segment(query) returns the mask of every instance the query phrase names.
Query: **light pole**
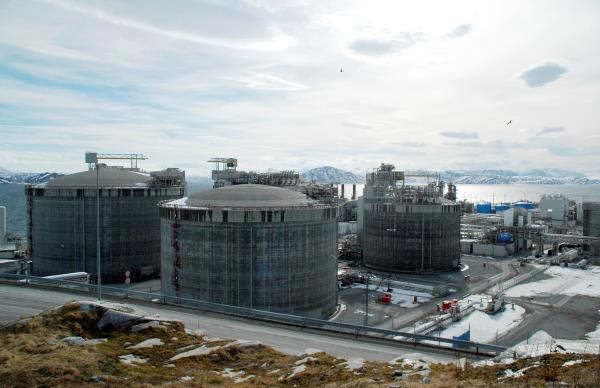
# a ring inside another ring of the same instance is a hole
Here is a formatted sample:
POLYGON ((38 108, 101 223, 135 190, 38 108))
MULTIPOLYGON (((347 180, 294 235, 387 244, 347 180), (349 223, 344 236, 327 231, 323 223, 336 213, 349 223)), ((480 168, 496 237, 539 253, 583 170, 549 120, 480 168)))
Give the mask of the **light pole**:
POLYGON ((365 327, 368 326, 368 311, 369 293, 369 277, 367 274, 366 281, 366 290, 365 309, 365 321, 364 325, 365 327))
POLYGON ((96 171, 96 260, 97 280, 97 284, 98 300, 101 301, 101 273, 100 232, 100 197, 99 174, 99 167, 97 153, 93 152, 86 152, 85 157, 86 163, 90 164, 94 164, 96 171))
POLYGON ((99 174, 99 168, 98 163, 96 158, 95 166, 97 179, 96 186, 97 191, 96 196, 96 231, 97 255, 96 262, 97 268, 97 280, 98 300, 101 301, 101 255, 100 248, 101 250, 100 237, 100 197, 99 174))

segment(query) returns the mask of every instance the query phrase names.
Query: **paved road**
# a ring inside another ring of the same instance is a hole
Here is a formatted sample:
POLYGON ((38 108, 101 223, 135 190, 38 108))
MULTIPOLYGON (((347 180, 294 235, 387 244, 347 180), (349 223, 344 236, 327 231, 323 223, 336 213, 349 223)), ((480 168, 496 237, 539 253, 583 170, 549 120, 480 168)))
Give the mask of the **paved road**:
MULTIPOLYGON (((451 354, 434 352, 428 349, 416 349, 399 345, 390 345, 358 340, 339 336, 304 331, 286 326, 247 320, 171 306, 165 306, 135 301, 125 302, 152 314, 158 314, 162 317, 181 320, 188 328, 205 330, 209 336, 233 339, 257 340, 285 353, 296 354, 308 348, 320 349, 338 357, 350 358, 359 357, 369 360, 386 362, 396 357, 418 352, 441 362, 450 362, 455 360, 455 356, 451 354)), ((94 298, 90 295, 85 295, 69 290, 52 290, 22 286, 0 284, 0 322, 12 321, 24 316, 35 314, 47 309, 63 304, 68 301, 77 299, 81 300, 94 298)))

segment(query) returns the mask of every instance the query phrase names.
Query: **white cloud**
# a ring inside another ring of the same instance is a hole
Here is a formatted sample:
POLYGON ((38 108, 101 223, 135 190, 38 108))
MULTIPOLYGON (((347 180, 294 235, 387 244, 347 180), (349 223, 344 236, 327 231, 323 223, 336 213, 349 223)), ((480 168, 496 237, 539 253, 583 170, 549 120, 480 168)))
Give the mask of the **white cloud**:
POLYGON ((565 128, 559 127, 547 127, 538 131, 533 135, 536 136, 543 136, 548 134, 552 134, 562 132, 566 131, 565 130, 565 128))
POLYGON ((220 38, 217 34, 211 36, 168 28, 164 28, 129 17, 125 17, 111 13, 95 7, 91 7, 84 3, 83 4, 76 1, 60 0, 38 0, 61 8, 69 11, 78 13, 96 18, 108 23, 170 38, 200 44, 219 46, 233 49, 244 50, 278 50, 288 47, 293 43, 293 39, 289 36, 277 31, 272 31, 272 35, 268 40, 258 41, 240 41, 224 39, 220 38))
POLYGON ((442 136, 450 138, 465 139, 477 139, 479 136, 478 132, 474 131, 443 131, 439 133, 442 136))
POLYGON ((260 90, 273 91, 291 91, 307 89, 308 87, 305 85, 280 78, 271 75, 258 73, 255 73, 250 76, 240 79, 241 82, 246 84, 248 88, 260 90))
POLYGON ((457 26, 450 31, 447 35, 447 37, 452 38, 462 37, 463 36, 469 33, 472 29, 472 25, 468 23, 464 23, 457 26))
POLYGON ((349 169, 368 169, 386 160, 402 168, 448 169, 465 166, 494 167, 502 159, 504 167, 518 169, 525 158, 532 168, 545 168, 560 152, 563 168, 583 170, 600 162, 596 153, 575 151, 597 149, 600 54, 595 37, 600 35, 600 6, 590 3, 568 6, 555 3, 502 1, 409 3, 386 0, 374 7, 373 2, 293 1, 249 0, 245 2, 199 0, 173 2, 90 0, 54 0, 26 2, 6 0, 0 13, 0 166, 13 170, 44 170, 75 171, 83 168, 81 153, 92 148, 105 152, 140 152, 148 155, 147 168, 178 165, 190 166, 188 174, 207 173, 211 167, 203 161, 215 156, 237 156, 243 169, 300 168, 327 164, 349 169), (549 87, 524 87, 517 75, 545 57, 569 70, 549 87), (568 133, 570 145, 565 152, 556 146, 556 136, 568 133), (558 123, 569 132, 547 132, 558 123), (557 30, 555 20, 570 21, 557 30), (35 157, 18 157, 31 152, 35 157))

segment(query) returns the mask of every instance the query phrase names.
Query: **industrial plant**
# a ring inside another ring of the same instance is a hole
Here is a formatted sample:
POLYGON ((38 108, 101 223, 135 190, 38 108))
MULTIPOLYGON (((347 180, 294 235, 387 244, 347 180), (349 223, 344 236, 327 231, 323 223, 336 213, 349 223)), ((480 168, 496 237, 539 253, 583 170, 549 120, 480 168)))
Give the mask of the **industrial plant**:
POLYGON ((336 204, 317 201, 300 192, 285 188, 254 184, 242 184, 222 187, 177 200, 160 203, 162 266, 161 281, 162 291, 165 295, 264 310, 322 318, 326 318, 335 311, 337 302, 336 262, 337 224, 338 209, 336 204))
POLYGON ((285 188, 303 193, 314 199, 329 202, 337 199, 338 193, 337 186, 330 183, 325 183, 309 182, 302 179, 299 173, 294 171, 261 172, 245 171, 237 170, 238 160, 234 158, 214 158, 208 161, 215 164, 215 168, 212 172, 212 178, 214 182, 214 188, 216 188, 233 185, 248 184, 259 184, 285 188))
MULTIPOLYGON (((559 310, 570 300, 571 295, 550 300, 555 284, 538 279, 538 275, 568 279, 556 292, 572 286, 572 294, 586 293, 595 296, 595 268, 600 252, 600 202, 577 202, 562 195, 545 195, 537 202, 524 200, 508 203, 457 201, 457 188, 434 172, 401 170, 385 162, 367 174, 362 194, 353 183, 350 191, 348 185, 308 181, 296 171, 259 172, 238 170, 237 158, 212 158, 213 189, 188 195, 184 171, 173 169, 144 173, 136 166, 142 155, 93 154, 88 170, 54 179, 42 185, 27 186, 28 243, 24 260, 14 260, 17 247, 3 237, 5 210, 0 207, 0 253, 9 258, 0 262, 0 272, 45 277, 44 281, 98 283, 97 270, 103 282, 140 282, 131 290, 128 285, 94 288, 98 292, 123 292, 124 296, 141 295, 147 300, 253 315, 274 313, 326 320, 341 324, 399 331, 394 338, 407 339, 406 334, 470 341, 497 342, 528 319, 527 310, 548 318, 549 310, 541 307, 551 303, 559 310), (130 160, 128 167, 107 166, 98 161, 116 159, 130 160), (530 288, 539 288, 541 292, 531 295, 530 288)), ((552 326, 551 319, 537 324, 552 326)), ((583 304, 577 316, 587 311, 583 304)))
POLYGON ((458 268, 460 260, 460 222, 461 210, 460 205, 444 197, 444 185, 436 174, 410 173, 396 170, 393 164, 383 164, 367 176, 362 206, 359 205, 359 230, 362 234, 363 256, 363 264, 370 268, 391 272, 408 272, 419 273, 437 271, 447 271, 458 268), (434 180, 423 184, 406 184, 407 178, 425 178, 434 180))
POLYGON ((115 167, 97 163, 90 165, 89 170, 57 178, 41 185, 26 186, 28 226, 28 249, 34 275, 43 276, 77 272, 97 273, 98 252, 101 259, 101 279, 105 282, 123 282, 126 271, 136 280, 157 276, 160 272, 160 223, 157 207, 158 202, 185 196, 185 172, 175 168, 147 173, 141 172, 137 165, 137 158, 128 156, 98 155, 98 159, 132 159, 131 168, 115 167))

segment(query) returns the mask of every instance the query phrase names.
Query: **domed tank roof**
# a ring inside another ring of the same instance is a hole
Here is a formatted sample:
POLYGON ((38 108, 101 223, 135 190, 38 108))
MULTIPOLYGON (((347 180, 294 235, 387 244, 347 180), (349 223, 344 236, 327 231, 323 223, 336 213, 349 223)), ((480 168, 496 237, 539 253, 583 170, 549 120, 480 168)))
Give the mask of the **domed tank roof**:
POLYGON ((310 206, 318 203, 302 193, 287 189, 273 186, 250 184, 242 184, 213 189, 208 191, 196 193, 189 196, 185 203, 189 206, 200 207, 217 207, 240 208, 280 208, 289 207, 310 206))
MULTIPOLYGON (((100 187, 146 187, 152 182, 153 178, 145 174, 116 168, 99 168, 99 183, 100 187)), ((90 170, 60 177, 47 182, 46 187, 55 188, 96 188, 96 170, 90 170)))

